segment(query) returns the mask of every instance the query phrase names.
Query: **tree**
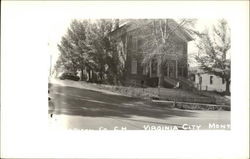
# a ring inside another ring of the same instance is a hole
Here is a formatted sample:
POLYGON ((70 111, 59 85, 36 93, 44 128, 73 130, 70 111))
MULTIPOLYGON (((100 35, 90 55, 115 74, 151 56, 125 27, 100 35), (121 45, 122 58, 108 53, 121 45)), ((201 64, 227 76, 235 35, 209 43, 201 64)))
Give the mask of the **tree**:
POLYGON ((90 56, 93 61, 94 61, 95 65, 95 71, 98 75, 100 83, 106 82, 107 78, 109 77, 109 81, 107 82, 112 82, 111 76, 116 77, 117 73, 115 69, 117 65, 113 65, 114 63, 117 64, 117 53, 116 44, 115 42, 110 40, 109 38, 109 34, 114 26, 112 20, 108 19, 100 19, 102 20, 97 20, 96 23, 91 24, 91 27, 89 28, 88 35, 88 40, 90 43, 91 49, 90 56))
MULTIPOLYGON (((170 56, 176 57, 177 56, 174 50, 176 46, 174 41, 173 36, 174 35, 176 30, 181 29, 187 31, 187 32, 192 34, 196 34, 196 31, 194 31, 193 27, 196 21, 195 19, 181 19, 177 24, 174 20, 170 19, 153 19, 155 20, 151 20, 152 25, 147 26, 147 21, 151 21, 149 20, 145 20, 138 25, 150 27, 148 29, 152 30, 150 38, 144 43, 143 48, 144 52, 151 52, 146 54, 145 53, 143 60, 143 64, 147 65, 153 58, 159 58, 159 78, 158 82, 159 92, 162 85, 164 76, 163 75, 163 67, 164 63, 163 62, 170 56)), ((141 27, 141 31, 145 33, 145 28, 141 27)))
POLYGON ((58 48, 61 53, 59 57, 59 59, 56 64, 56 67, 59 68, 61 67, 59 66, 63 66, 64 69, 75 74, 76 74, 76 72, 78 68, 76 59, 73 56, 73 47, 67 38, 63 37, 61 41, 61 45, 58 45, 58 48))
POLYGON ((231 72, 231 63, 229 57, 228 59, 229 53, 231 46, 230 33, 230 29, 226 20, 222 19, 217 21, 219 22, 218 23, 215 27, 214 25, 211 31, 207 29, 204 34, 200 36, 200 41, 197 46, 199 50, 197 57, 196 55, 196 60, 200 65, 201 68, 206 72, 211 73, 222 78, 222 79, 226 81, 226 93, 228 94, 230 93, 229 86, 230 88, 231 72))
POLYGON ((123 57, 120 52, 122 51, 122 46, 118 43, 117 45, 117 42, 111 39, 108 48, 108 53, 106 57, 106 62, 108 67, 107 70, 107 79, 110 84, 113 84, 118 85, 121 83, 123 83, 124 72, 125 68, 123 59, 120 59, 123 57))
POLYGON ((58 44, 58 48, 61 54, 60 55, 56 67, 58 68, 62 67, 66 70, 75 73, 80 70, 81 74, 81 77, 83 77, 84 72, 87 71, 89 79, 89 81, 104 83, 102 82, 116 83, 120 80, 119 73, 119 67, 120 63, 119 58, 117 52, 117 45, 115 41, 110 40, 109 34, 115 26, 115 25, 111 19, 102 19, 100 20, 91 21, 89 20, 73 20, 70 25, 66 34, 63 36, 60 44, 58 44))
POLYGON ((73 20, 71 23, 66 35, 62 37, 61 43, 59 45, 58 43, 58 48, 61 54, 60 54, 56 67, 60 67, 63 66, 65 70, 72 72, 76 75, 77 70, 81 70, 81 80, 83 80, 83 73, 84 69, 88 66, 88 55, 89 47, 86 40, 86 30, 88 26, 88 22, 86 21, 81 21, 73 20))

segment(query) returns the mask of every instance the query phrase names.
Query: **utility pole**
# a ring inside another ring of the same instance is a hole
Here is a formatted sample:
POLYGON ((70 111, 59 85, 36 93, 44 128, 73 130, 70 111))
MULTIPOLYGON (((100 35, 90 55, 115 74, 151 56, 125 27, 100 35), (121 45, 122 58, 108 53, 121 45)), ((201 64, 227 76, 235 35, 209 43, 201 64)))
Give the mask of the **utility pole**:
POLYGON ((53 58, 52 53, 50 46, 50 43, 48 43, 49 51, 50 64, 49 65, 49 77, 51 77, 52 73, 52 56, 53 58))

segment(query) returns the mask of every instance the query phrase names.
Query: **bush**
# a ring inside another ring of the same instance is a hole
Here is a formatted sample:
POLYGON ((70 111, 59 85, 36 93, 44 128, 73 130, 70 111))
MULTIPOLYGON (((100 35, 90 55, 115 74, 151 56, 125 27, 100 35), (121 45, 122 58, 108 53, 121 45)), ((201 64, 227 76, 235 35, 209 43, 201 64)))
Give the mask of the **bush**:
POLYGON ((86 74, 83 74, 81 78, 83 78, 80 80, 84 81, 87 81, 87 77, 88 78, 86 74))
POLYGON ((58 78, 62 80, 68 79, 69 80, 79 81, 81 79, 79 77, 71 73, 64 73, 58 78))

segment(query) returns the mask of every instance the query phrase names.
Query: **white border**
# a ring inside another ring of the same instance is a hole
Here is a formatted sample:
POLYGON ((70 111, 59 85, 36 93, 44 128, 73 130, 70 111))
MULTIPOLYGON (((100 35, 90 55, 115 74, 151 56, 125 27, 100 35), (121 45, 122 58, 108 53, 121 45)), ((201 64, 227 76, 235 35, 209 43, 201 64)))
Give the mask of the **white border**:
POLYGON ((65 1, 53 2, 47 2, 43 1, 37 2, 26 1, 18 2, 11 2, 3 1, 1 13, 1 85, 1 157, 7 158, 28 157, 36 158, 51 157, 58 157, 63 158, 72 157, 83 157, 87 158, 92 157, 125 158, 129 157, 158 158, 168 157, 171 158, 247 158, 249 147, 248 143, 249 139, 248 119, 249 117, 249 75, 249 35, 249 1, 195 2, 180 1, 176 2, 102 2, 69 2, 65 1), (232 48, 231 52, 232 66, 232 119, 232 130, 228 131, 152 132, 131 131, 125 132, 51 132, 47 131, 47 112, 47 94, 48 66, 49 62, 48 53, 48 44, 49 34, 55 22, 69 18, 167 18, 165 17, 178 18, 227 18, 230 22, 232 33, 232 48))

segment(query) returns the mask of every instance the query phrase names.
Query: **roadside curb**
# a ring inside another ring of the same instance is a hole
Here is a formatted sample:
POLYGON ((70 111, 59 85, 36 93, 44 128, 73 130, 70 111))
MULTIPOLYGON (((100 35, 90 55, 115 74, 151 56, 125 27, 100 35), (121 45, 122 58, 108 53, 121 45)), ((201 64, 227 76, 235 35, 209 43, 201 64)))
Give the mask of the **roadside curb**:
POLYGON ((164 106, 172 108, 176 108, 190 110, 214 110, 212 111, 221 110, 230 111, 231 109, 231 107, 227 105, 218 105, 212 104, 196 103, 180 102, 171 101, 159 100, 151 100, 151 102, 158 104, 162 106, 164 106))

